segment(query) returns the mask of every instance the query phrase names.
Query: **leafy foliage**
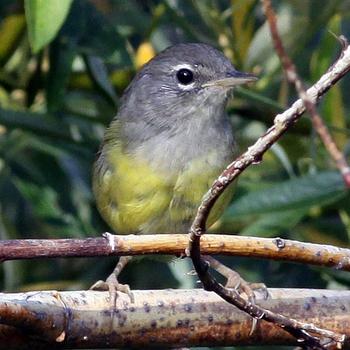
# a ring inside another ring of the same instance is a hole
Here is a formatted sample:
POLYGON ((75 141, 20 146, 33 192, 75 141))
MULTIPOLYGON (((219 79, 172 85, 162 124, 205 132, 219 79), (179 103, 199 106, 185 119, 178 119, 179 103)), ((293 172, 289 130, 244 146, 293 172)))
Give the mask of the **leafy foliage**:
MULTIPOLYGON (((287 85, 271 43, 259 2, 252 0, 160 1, 67 0, 53 1, 34 0, 6 1, 0 3, 0 239, 37 237, 41 238, 96 236, 107 229, 95 209, 90 183, 91 167, 105 128, 116 112, 121 94, 138 68, 156 52, 174 43, 188 41, 207 42, 221 49, 234 63, 238 69, 255 72, 261 79, 248 89, 240 88, 228 107, 240 152, 250 145, 272 122, 274 116, 297 98, 294 90, 287 85)), ((333 165, 306 116, 265 157, 264 161, 246 171, 239 181, 233 203, 212 230, 257 235, 274 236, 347 246, 350 238, 350 197, 333 165)), ((350 37, 349 2, 342 0, 325 2, 296 0, 276 2, 281 34, 287 49, 293 58, 304 81, 309 85, 324 72, 339 52, 339 44, 329 31, 350 37)), ((91 259, 18 262, 3 263, 1 286, 7 290, 46 288, 85 288, 111 271, 115 259, 91 259)), ((252 259, 224 259, 227 264, 239 261, 238 269, 246 279, 265 282, 269 286, 320 287, 349 285, 349 279, 336 271, 265 261, 258 263, 252 259)), ((350 154, 349 82, 348 78, 330 92, 319 108, 339 147, 350 154)), ((130 267, 122 277, 135 288, 151 288, 189 286, 194 281, 183 272, 172 275, 177 266, 147 261, 130 267), (155 275, 149 272, 158 268, 157 279, 138 277, 155 275)))
POLYGON ((71 6, 72 0, 53 0, 49 1, 41 0, 25 0, 25 12, 28 25, 28 35, 32 50, 36 53, 46 45, 50 43, 56 35, 65 20, 71 6))

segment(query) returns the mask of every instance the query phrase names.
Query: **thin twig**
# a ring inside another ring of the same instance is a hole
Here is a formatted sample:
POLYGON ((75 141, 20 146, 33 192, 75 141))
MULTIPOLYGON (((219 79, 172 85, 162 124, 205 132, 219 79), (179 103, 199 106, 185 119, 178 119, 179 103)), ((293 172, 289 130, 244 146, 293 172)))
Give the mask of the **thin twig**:
MULTIPOLYGON (((283 113, 276 116, 273 126, 239 157, 227 167, 213 184, 209 191, 204 196, 190 230, 189 237, 188 253, 191 257, 196 271, 206 290, 214 291, 227 301, 256 318, 260 318, 274 323, 287 330, 298 339, 302 339, 306 341, 307 346, 316 349, 338 349, 343 347, 344 339, 343 335, 334 333, 321 329, 315 329, 313 325, 303 323, 284 317, 252 304, 241 298, 236 291, 227 289, 217 282, 209 273, 207 263, 201 258, 200 245, 200 241, 201 235, 205 233, 206 227, 206 222, 210 211, 216 201, 226 188, 231 183, 250 165, 261 161, 264 153, 297 121, 305 110, 302 100, 297 100, 290 109, 283 113)), ((350 47, 343 47, 343 53, 334 64, 320 79, 316 84, 307 91, 308 98, 314 103, 350 70, 350 47)))
MULTIPOLYGON (((298 74, 295 66, 288 55, 284 47, 278 32, 276 15, 271 4, 271 0, 262 0, 264 11, 269 25, 274 47, 281 61, 286 77, 290 83, 294 84, 299 96, 303 101, 305 107, 310 114, 313 125, 320 137, 328 152, 335 162, 335 163, 342 175, 347 188, 350 188, 350 168, 342 152, 340 152, 329 131, 318 112, 315 104, 309 97, 306 91, 306 89, 298 74)), ((340 37, 343 47, 349 46, 344 37, 340 37)))

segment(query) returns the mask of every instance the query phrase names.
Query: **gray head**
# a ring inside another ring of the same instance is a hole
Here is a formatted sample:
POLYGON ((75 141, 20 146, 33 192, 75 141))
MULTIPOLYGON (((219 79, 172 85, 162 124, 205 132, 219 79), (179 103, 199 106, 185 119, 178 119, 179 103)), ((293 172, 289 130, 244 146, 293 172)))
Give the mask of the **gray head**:
POLYGON ((151 122, 162 123, 162 121, 152 119, 161 117, 169 123, 180 119, 192 117, 195 110, 200 110, 206 105, 214 111, 224 109, 228 93, 234 86, 256 80, 253 75, 237 71, 226 57, 218 50, 208 45, 199 43, 186 43, 172 46, 163 51, 146 64, 136 76, 124 94, 119 115, 122 118, 140 118, 147 119, 151 122))

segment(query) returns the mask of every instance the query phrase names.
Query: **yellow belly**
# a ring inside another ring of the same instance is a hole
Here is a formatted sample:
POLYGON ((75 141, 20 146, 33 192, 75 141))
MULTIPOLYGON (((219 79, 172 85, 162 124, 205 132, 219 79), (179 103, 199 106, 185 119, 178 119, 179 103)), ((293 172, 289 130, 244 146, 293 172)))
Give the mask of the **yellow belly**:
MULTIPOLYGON (((222 169, 211 169, 208 165, 208 157, 212 157, 216 154, 207 155, 188 164, 183 171, 171 174, 171 170, 163 174, 154 170, 142 160, 123 154, 120 145, 114 145, 104 155, 104 166, 95 167, 93 178, 93 187, 98 208, 102 216, 115 232, 119 234, 140 233, 187 233, 202 198, 222 169)), ((208 226, 214 223, 221 215, 223 211, 230 201, 233 193, 233 186, 229 187, 216 203, 209 217, 208 226)))

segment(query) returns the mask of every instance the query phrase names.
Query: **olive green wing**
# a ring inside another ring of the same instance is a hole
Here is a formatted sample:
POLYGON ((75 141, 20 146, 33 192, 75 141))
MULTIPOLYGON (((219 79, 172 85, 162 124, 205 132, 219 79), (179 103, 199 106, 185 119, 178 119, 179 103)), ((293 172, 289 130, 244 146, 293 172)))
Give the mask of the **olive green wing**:
POLYGON ((95 195, 97 206, 102 216, 111 227, 119 234, 160 232, 164 231, 167 225, 165 221, 165 216, 168 210, 171 199, 171 186, 158 174, 143 162, 123 152, 120 144, 116 143, 108 148, 103 148, 95 165, 93 179, 93 190, 95 195))

